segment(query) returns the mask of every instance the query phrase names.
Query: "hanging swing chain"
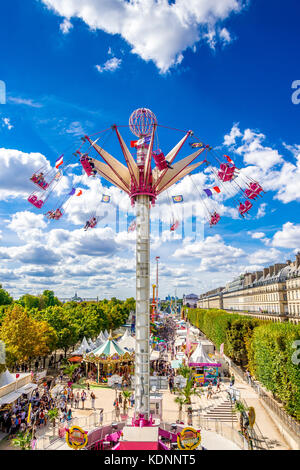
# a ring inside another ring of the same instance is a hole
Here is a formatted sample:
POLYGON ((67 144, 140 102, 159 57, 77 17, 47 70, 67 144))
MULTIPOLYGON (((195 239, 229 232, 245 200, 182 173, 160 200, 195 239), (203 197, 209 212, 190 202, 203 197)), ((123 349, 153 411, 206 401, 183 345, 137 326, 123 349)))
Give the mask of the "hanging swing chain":
POLYGON ((169 203, 171 210, 172 220, 172 224, 175 223, 175 217, 172 204, 172 200, 169 193, 169 190, 168 189, 166 190, 169 201, 169 203))
POLYGON ((205 208, 209 216, 211 215, 209 210, 206 205, 204 199, 193 179, 191 174, 187 175, 189 176, 196 190, 199 194, 201 201, 205 208))

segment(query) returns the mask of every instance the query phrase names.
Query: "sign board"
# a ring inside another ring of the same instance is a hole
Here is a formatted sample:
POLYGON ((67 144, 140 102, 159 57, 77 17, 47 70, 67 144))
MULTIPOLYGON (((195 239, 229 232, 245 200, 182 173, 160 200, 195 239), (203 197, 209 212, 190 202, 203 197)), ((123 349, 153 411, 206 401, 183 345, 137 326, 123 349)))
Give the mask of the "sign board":
POLYGON ((182 432, 177 434, 177 444, 179 449, 182 450, 193 450, 195 449, 200 445, 201 441, 201 436, 200 432, 191 427, 187 427, 182 430, 182 432))
POLYGON ((75 450, 81 449, 85 447, 86 446, 88 441, 87 432, 83 430, 78 426, 72 426, 71 428, 66 431, 66 441, 69 447, 70 447, 75 450))
POLYGON ((195 380, 196 385, 200 385, 205 383, 205 379, 204 374, 196 374, 192 377, 194 377, 194 382, 195 380))

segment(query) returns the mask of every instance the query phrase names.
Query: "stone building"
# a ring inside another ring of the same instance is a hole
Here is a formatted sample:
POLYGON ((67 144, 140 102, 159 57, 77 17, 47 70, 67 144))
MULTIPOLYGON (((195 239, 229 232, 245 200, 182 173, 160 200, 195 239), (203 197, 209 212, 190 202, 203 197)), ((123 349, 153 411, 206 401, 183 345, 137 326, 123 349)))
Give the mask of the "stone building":
POLYGON ((298 253, 294 263, 288 260, 285 264, 278 263, 253 273, 247 273, 240 276, 227 284, 225 288, 220 287, 200 295, 197 305, 200 308, 218 308, 230 311, 245 313, 250 314, 258 318, 267 318, 273 321, 289 321, 295 323, 300 322, 300 253, 298 253))
POLYGON ((189 294, 187 295, 183 295, 183 305, 184 305, 191 308, 195 308, 197 307, 197 303, 199 298, 199 296, 195 294, 189 294))

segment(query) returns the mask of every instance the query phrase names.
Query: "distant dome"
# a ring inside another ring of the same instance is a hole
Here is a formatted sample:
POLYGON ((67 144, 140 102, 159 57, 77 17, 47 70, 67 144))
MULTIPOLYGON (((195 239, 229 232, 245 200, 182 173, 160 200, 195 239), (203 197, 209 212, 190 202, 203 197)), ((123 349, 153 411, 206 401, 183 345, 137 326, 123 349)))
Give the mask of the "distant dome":
POLYGON ((75 292, 75 296, 71 298, 71 301, 80 302, 81 302, 84 300, 76 295, 78 294, 76 293, 75 292))

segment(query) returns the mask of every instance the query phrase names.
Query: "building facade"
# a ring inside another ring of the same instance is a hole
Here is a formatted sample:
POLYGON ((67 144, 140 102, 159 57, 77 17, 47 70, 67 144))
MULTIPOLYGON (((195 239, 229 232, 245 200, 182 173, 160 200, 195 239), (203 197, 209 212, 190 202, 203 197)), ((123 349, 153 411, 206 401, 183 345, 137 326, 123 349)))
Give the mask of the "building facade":
POLYGON ((246 313, 259 318, 269 319, 273 321, 289 321, 295 323, 300 323, 300 253, 298 253, 294 264, 289 260, 284 264, 276 264, 257 272, 243 274, 226 285, 200 295, 197 305, 200 308, 217 308, 235 312, 246 313))
POLYGON ((199 299, 199 296, 195 294, 190 294, 186 295, 183 295, 183 305, 191 308, 195 308, 197 307, 197 303, 199 299))

